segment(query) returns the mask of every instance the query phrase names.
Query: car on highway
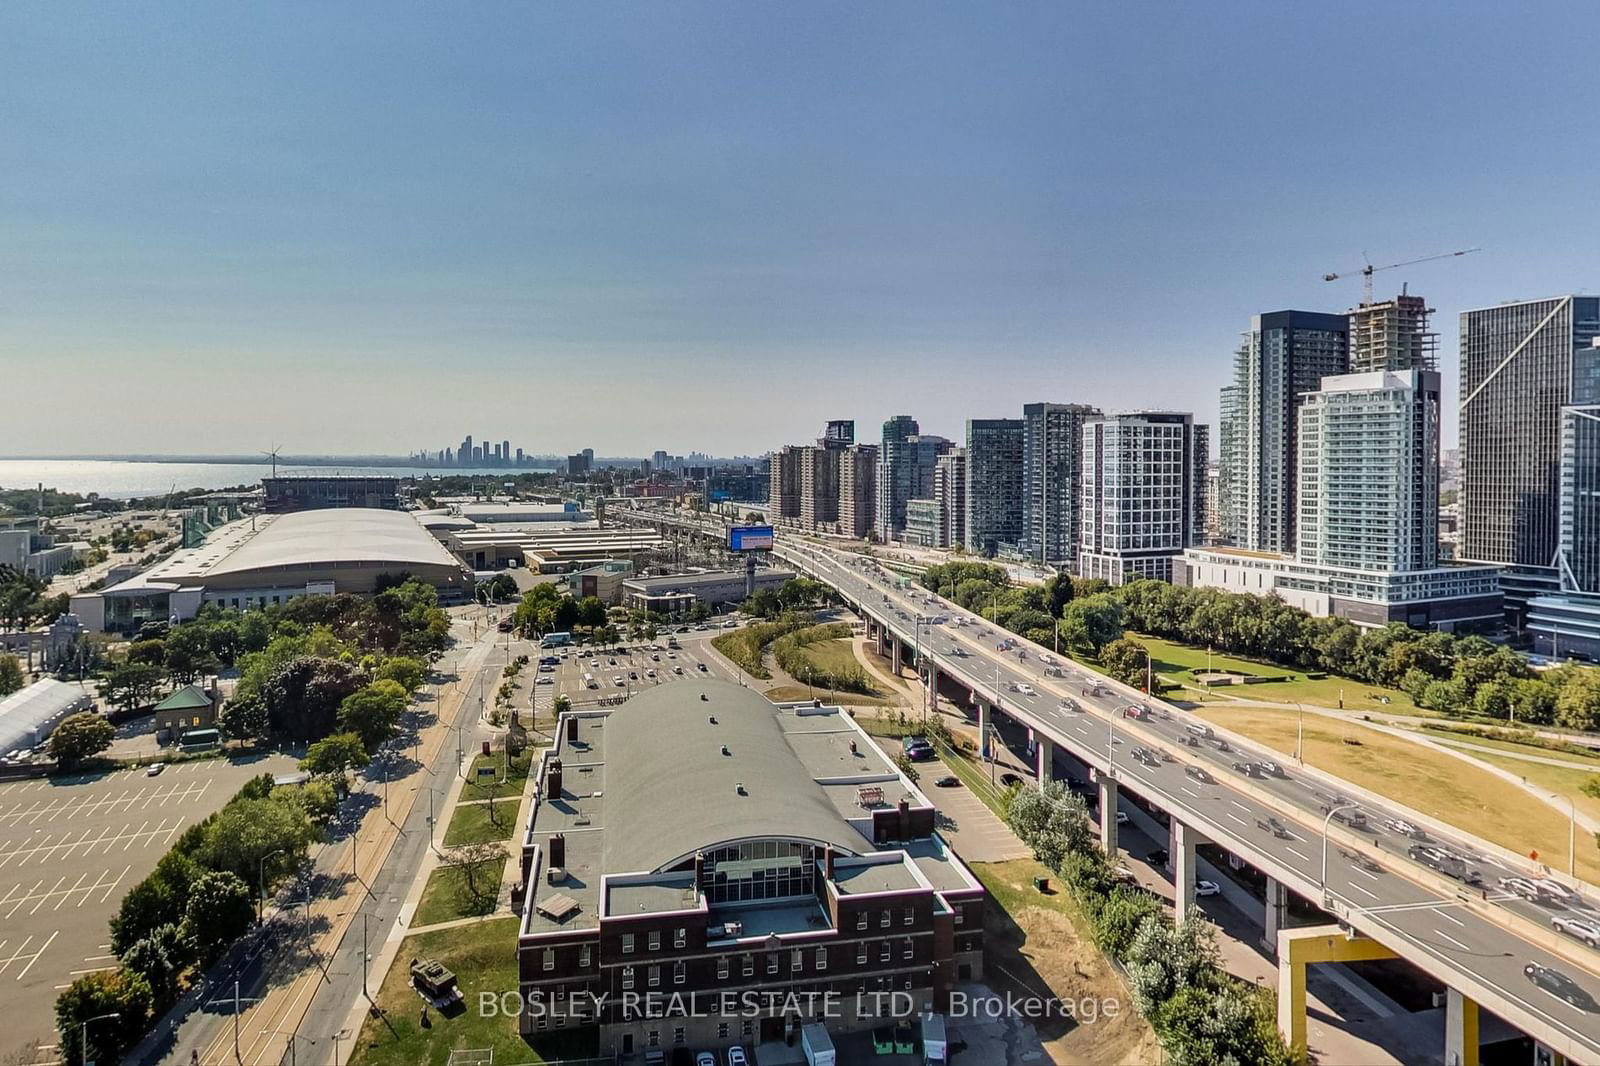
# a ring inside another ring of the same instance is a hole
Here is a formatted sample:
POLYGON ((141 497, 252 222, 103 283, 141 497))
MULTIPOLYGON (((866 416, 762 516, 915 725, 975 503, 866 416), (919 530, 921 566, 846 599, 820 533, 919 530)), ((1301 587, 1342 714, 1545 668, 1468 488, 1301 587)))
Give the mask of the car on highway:
POLYGON ((1373 859, 1362 853, 1341 848, 1339 852, 1340 856, 1357 867, 1368 872, 1378 872, 1382 869, 1373 859))
POLYGON ((1082 713, 1082 708, 1076 701, 1070 698, 1063 698, 1058 704, 1058 710, 1074 713, 1082 713))
POLYGON ((1600 1011, 1600 1006, 1592 995, 1568 975, 1558 969, 1531 962, 1524 966, 1523 973, 1535 986, 1559 999, 1588 1012, 1600 1011))
POLYGON ((1535 879, 1534 883, 1542 895, 1547 899, 1568 907, 1577 907, 1584 904, 1583 897, 1569 886, 1553 878, 1546 878, 1535 879))
POLYGON ((1600 947, 1600 926, 1594 919, 1575 915, 1560 915, 1551 919, 1552 929, 1582 941, 1592 948, 1600 947))
POLYGON ((1053 656, 1048 653, 1041 653, 1040 657, 1040 661, 1046 665, 1055 665, 1057 661, 1053 656))
POLYGON ((1122 711, 1122 716, 1127 719, 1138 720, 1147 720, 1149 716, 1148 708, 1141 705, 1131 705, 1126 707, 1122 711))
POLYGON ((1220 894, 1220 887, 1216 882, 1205 879, 1200 879, 1195 881, 1195 895, 1198 897, 1205 897, 1216 896, 1220 894))
POLYGON ((1258 827, 1269 832, 1278 839, 1294 839, 1293 834, 1275 817, 1257 820, 1258 827))
POLYGON ((1398 818, 1388 818, 1381 823, 1383 827, 1393 833, 1421 841, 1428 841, 1428 835, 1422 828, 1398 818))
POLYGON ((554 665, 548 664, 540 664, 537 672, 546 674, 554 672, 556 668, 554 665))
POLYGON ((1204 783, 1214 783, 1214 779, 1208 771, 1201 767, 1191 765, 1185 768, 1185 774, 1195 780, 1204 783))
POLYGON ((1544 897, 1536 883, 1530 879, 1514 876, 1498 878, 1496 884, 1502 890, 1527 900, 1535 902, 1542 902, 1544 897))
POLYGON ((1036 692, 1031 685, 1025 683, 1018 685, 1018 690, 1023 696, 1032 697, 1036 695, 1036 692))
POLYGON ((953 775, 944 775, 935 780, 935 786, 943 788, 958 787, 961 783, 959 779, 953 775))
POLYGON ((1408 857, 1445 875, 1468 884, 1480 884, 1482 880, 1481 873, 1469 867, 1463 858, 1444 848, 1419 844, 1408 847, 1407 852, 1408 857))
POLYGON ((1260 765, 1254 762, 1242 761, 1236 761, 1231 766, 1232 770, 1253 778, 1262 776, 1260 765))
POLYGON ((1271 761, 1263 761, 1258 764, 1265 775, 1272 777, 1282 779, 1287 779, 1288 775, 1284 768, 1278 763, 1271 761))

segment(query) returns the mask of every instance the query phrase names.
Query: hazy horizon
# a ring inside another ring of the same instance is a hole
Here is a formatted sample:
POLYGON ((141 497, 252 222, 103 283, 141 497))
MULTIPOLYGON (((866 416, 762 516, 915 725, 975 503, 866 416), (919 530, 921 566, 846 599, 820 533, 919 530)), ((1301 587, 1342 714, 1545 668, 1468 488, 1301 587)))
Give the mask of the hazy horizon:
POLYGON ((297 455, 402 455, 487 431, 535 454, 757 453, 817 436, 827 418, 854 418, 863 441, 891 414, 912 413, 926 432, 961 438, 966 418, 1012 416, 1036 400, 1189 410, 1212 425, 1233 349, 1252 314, 1288 307, 1342 312, 1360 300, 1360 278, 1324 284, 1322 274, 1476 246, 1475 255, 1377 274, 1380 298, 1408 285, 1435 306, 1447 392, 1454 397, 1457 311, 1598 286, 1593 150, 1597 124, 1591 65, 1551 53, 1550 28, 1593 12, 1577 5, 1427 5, 1382 32, 1346 11, 1260 3, 1201 6, 668 5, 362 4, 287 9, 199 4, 148 9, 18 2, 0 12, 10 60, 0 72, 0 371, 6 383, 0 454, 247 454, 276 444, 297 455))

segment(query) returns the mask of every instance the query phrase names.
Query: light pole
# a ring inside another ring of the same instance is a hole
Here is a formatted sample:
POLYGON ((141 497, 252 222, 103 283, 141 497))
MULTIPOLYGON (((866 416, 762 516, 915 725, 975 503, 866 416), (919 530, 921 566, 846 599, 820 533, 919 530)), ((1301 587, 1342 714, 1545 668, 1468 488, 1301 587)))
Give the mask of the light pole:
POLYGON ((1359 804, 1351 802, 1332 806, 1325 816, 1322 834, 1321 874, 1319 882, 1319 886, 1325 899, 1328 895, 1327 886, 1328 836, 1331 821, 1335 815, 1342 811, 1356 808, 1359 804))
POLYGON ((280 848, 263 855, 258 862, 258 898, 257 919, 258 925, 263 919, 265 887, 265 863, 272 857, 284 853, 286 849, 280 848))
POLYGON ((90 1024, 97 1021, 120 1017, 119 1012, 112 1012, 85 1019, 81 1024, 82 1061, 86 1064, 90 1061, 88 1054, 88 1031, 90 1024))
POLYGON ((1575 877, 1575 831, 1576 821, 1575 800, 1569 794, 1569 877, 1575 877))
POLYGON ((1303 704, 1296 702, 1297 712, 1297 736, 1295 756, 1298 764, 1304 765, 1303 754, 1303 704))

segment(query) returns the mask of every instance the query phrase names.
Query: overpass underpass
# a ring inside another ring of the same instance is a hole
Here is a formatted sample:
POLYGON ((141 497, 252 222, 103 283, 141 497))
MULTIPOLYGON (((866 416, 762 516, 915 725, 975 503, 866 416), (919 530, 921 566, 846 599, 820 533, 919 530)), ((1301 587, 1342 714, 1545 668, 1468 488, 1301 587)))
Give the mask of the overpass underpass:
MULTIPOLYGON (((781 544, 775 552, 804 573, 831 584, 862 618, 893 664, 920 655, 927 667, 957 682, 972 694, 982 730, 991 714, 1001 714, 1033 730, 1041 766, 1050 767, 1056 745, 1090 767, 1101 792, 1102 837, 1114 851, 1116 796, 1124 788, 1171 817, 1180 846, 1172 851, 1180 908, 1192 904, 1193 842, 1203 837, 1267 874, 1270 894, 1292 890, 1335 917, 1341 937, 1395 953, 1450 989, 1446 1041, 1461 1063, 1476 1062, 1475 1011, 1480 1004, 1557 1053, 1578 1061, 1600 1061, 1600 955, 1548 928, 1549 912, 1520 900, 1458 884, 1404 857, 1405 836, 1349 829, 1325 817, 1316 801, 1319 793, 1340 802, 1355 796, 1370 818, 1398 817, 1429 828, 1480 863, 1489 882, 1500 869, 1523 877, 1531 873, 1521 860, 1331 777, 1296 767, 1287 780, 1256 780, 1232 771, 1230 757, 1283 759, 1230 735, 1228 753, 1204 742, 1197 750, 1183 740, 1184 713, 1072 662, 1060 678, 1042 677, 983 642, 999 632, 986 624, 956 628, 930 624, 916 613, 929 606, 924 591, 907 592, 873 580, 870 569, 830 558, 833 553, 781 544), (1565 997, 1532 982, 1523 969, 1531 963, 1565 975, 1571 985, 1565 997), (1131 703, 1146 703, 1155 714, 1150 722, 1124 721, 1117 712, 1131 703), (1153 767, 1130 758, 1134 746, 1164 753, 1153 767)), ((1292 1009, 1295 971, 1311 956, 1279 950, 1292 1009)), ((1280 1017, 1287 1039, 1304 1038, 1302 1023, 1280 1017)), ((970 618, 967 612, 939 600, 937 612, 970 618)))

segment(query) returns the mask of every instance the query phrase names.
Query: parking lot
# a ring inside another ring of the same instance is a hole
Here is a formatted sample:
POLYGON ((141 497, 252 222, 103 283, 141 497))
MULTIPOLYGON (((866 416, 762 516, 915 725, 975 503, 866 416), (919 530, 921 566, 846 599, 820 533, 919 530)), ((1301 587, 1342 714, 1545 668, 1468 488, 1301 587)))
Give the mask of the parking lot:
POLYGON ((712 677, 735 682, 738 675, 709 646, 708 641, 722 630, 690 631, 674 635, 681 647, 669 648, 667 634, 659 635, 648 650, 643 641, 627 644, 628 651, 602 652, 594 648, 530 649, 533 696, 541 713, 547 714, 555 696, 563 693, 576 707, 596 703, 603 699, 624 698, 639 690, 687 677, 712 677), (561 656, 561 660, 551 671, 539 672, 539 656, 561 656), (593 687, 585 681, 584 674, 592 675, 593 687))
POLYGON ((110 952, 107 922, 130 887, 148 874, 179 833, 218 809, 246 780, 263 772, 280 773, 294 769, 294 759, 274 755, 234 763, 219 759, 177 764, 152 777, 142 768, 105 773, 31 779, 0 784, 0 993, 17 1012, 0 1045, 0 1058, 31 1040, 54 1044, 53 1010, 56 994, 78 976, 117 965, 110 952))

